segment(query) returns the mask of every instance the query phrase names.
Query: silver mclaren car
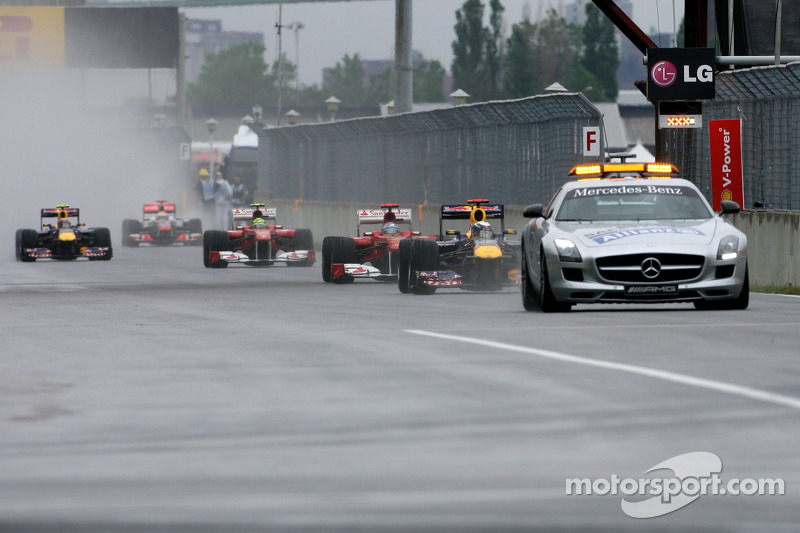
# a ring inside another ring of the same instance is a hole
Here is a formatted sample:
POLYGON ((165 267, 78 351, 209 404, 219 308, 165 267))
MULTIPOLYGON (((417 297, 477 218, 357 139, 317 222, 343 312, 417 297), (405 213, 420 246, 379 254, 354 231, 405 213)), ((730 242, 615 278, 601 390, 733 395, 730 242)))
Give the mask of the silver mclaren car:
MULTIPOLYGON (((749 302, 749 290, 746 236, 728 221, 716 214, 694 184, 678 177, 674 166, 666 164, 613 163, 577 166, 570 173, 570 180, 560 187, 548 205, 537 204, 526 207, 523 215, 531 220, 522 232, 522 300, 525 309, 549 312, 568 311, 575 303, 625 303, 692 302, 697 309, 746 309, 749 302)), ((737 213, 741 209, 735 202, 722 201, 722 213, 737 213)))

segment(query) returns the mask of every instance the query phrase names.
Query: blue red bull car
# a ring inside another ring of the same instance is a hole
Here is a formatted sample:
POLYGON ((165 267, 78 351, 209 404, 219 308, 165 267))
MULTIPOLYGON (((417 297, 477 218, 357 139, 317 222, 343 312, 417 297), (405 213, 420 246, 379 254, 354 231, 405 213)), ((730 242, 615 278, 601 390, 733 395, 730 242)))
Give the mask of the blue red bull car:
POLYGON ((38 259, 71 260, 82 258, 93 260, 110 260, 113 255, 109 228, 86 228, 84 223, 80 222, 80 210, 66 205, 59 205, 54 208, 41 209, 40 220, 40 229, 18 229, 16 233, 16 259, 23 262, 32 262, 38 259))

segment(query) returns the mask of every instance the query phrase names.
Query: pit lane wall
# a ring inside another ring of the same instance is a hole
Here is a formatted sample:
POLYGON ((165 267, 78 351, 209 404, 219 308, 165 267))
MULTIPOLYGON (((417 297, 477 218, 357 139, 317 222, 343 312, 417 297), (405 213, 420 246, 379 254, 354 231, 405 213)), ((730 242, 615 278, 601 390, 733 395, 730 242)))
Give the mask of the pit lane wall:
MULTIPOLYGON (((748 256, 751 285, 800 286, 800 213, 781 211, 748 211, 727 217, 731 222, 748 236, 748 256)), ((357 210, 380 207, 361 203, 320 202, 297 202, 289 200, 271 200, 263 197, 257 199, 277 208, 277 222, 287 228, 310 228, 314 236, 316 250, 321 249, 322 239, 327 236, 355 236, 357 228, 357 210)), ((403 208, 412 207, 412 229, 421 231, 425 235, 436 235, 439 231, 439 205, 422 207, 402 205, 403 208)), ((522 206, 506 206, 505 229, 516 229, 519 233, 529 221, 522 217, 522 206)), ((451 221, 448 228, 466 231, 466 220, 451 221)), ((381 225, 362 226, 362 231, 377 230, 381 225)), ((495 231, 499 231, 499 222, 492 220, 495 231)))

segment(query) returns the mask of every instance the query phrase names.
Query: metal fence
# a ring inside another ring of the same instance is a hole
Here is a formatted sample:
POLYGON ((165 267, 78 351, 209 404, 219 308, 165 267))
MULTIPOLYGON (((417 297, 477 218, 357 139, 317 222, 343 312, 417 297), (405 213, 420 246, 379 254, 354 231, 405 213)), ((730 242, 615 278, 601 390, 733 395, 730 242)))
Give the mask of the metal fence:
POLYGON ((716 99, 703 103, 703 128, 694 130, 665 130, 661 140, 662 155, 664 159, 678 166, 682 176, 694 182, 710 196, 710 169, 708 121, 722 119, 742 119, 742 146, 744 197, 744 208, 749 208, 759 201, 765 208, 779 210, 800 210, 800 63, 786 65, 754 68, 720 73, 716 78, 716 99))
POLYGON ((316 201, 380 203, 395 202, 410 205, 458 202, 477 197, 487 198, 494 202, 521 205, 549 200, 572 166, 583 160, 581 140, 585 126, 602 127, 602 115, 581 93, 537 96, 518 100, 481 103, 424 112, 408 113, 384 117, 357 119, 321 124, 289 126, 265 130, 260 134, 266 171, 259 174, 259 187, 277 198, 316 201))

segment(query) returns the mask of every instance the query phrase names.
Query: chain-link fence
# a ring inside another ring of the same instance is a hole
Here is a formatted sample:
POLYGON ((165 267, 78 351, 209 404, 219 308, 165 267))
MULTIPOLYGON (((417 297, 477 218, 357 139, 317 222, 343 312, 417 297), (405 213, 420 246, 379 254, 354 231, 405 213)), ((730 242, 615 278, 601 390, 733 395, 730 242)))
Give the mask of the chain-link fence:
POLYGON ((800 105, 800 62, 788 65, 756 68, 719 73, 716 78, 716 98, 712 101, 703 102, 703 128, 688 130, 663 130, 661 139, 663 159, 676 165, 684 177, 694 182, 710 196, 711 188, 708 120, 742 119, 742 151, 744 194, 744 208, 751 208, 756 201, 768 209, 785 210, 800 210, 800 105))
POLYGON ((491 102, 384 117, 357 119, 321 124, 289 126, 265 130, 260 134, 267 166, 259 174, 259 186, 276 198, 375 204, 393 202, 409 205, 457 202, 479 197, 502 203, 521 205, 549 200, 572 166, 582 161, 583 126, 602 127, 602 115, 581 93, 537 96, 518 100, 491 102))

